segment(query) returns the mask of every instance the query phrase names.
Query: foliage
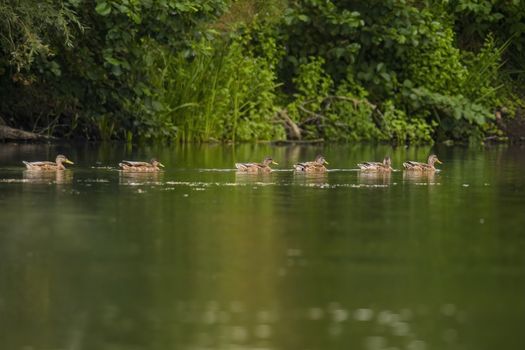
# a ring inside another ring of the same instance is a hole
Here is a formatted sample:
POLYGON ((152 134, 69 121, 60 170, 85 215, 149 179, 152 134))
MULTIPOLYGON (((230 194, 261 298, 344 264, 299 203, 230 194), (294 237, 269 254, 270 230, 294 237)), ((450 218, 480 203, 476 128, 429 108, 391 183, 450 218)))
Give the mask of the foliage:
MULTIPOLYGON (((70 3, 66 1, 23 1, 5 0, 0 3, 0 34, 0 74, 4 74, 6 66, 11 66, 14 72, 28 71, 37 60, 41 70, 46 69, 59 76, 61 71, 55 61, 50 60, 55 54, 52 45, 59 40, 67 47, 72 47, 76 30, 83 29, 70 3)), ((14 79, 25 79, 21 75, 17 74, 14 79)), ((29 85, 30 79, 22 82, 29 85)))
POLYGON ((289 113, 293 120, 303 128, 303 136, 307 138, 316 138, 320 137, 332 140, 351 141, 370 140, 377 136, 377 131, 371 117, 373 112, 372 105, 366 99, 366 92, 357 86, 355 93, 349 89, 348 84, 341 84, 335 92, 333 80, 325 73, 323 66, 325 62, 323 58, 317 57, 310 57, 308 62, 298 66, 298 75, 292 80, 297 91, 294 95, 294 100, 287 107, 289 113))
MULTIPOLYGON (((349 1, 342 2, 315 0, 295 1, 286 13, 280 28, 280 37, 287 52, 282 64, 281 78, 288 82, 287 87, 290 91, 301 90, 292 76, 300 74, 301 68, 313 54, 326 62, 324 71, 333 81, 335 90, 350 79, 367 91, 367 99, 381 110, 395 110, 396 120, 404 119, 408 125, 417 125, 421 138, 408 131, 411 127, 404 128, 403 137, 395 137, 402 140, 428 141, 430 137, 463 139, 474 133, 493 117, 490 111, 497 88, 496 78, 501 64, 501 56, 505 46, 497 47, 489 37, 480 52, 463 52, 457 47, 454 33, 447 14, 423 3, 390 0, 369 2, 349 1)), ((356 132, 365 139, 374 134, 356 126, 346 130, 351 134, 356 132)), ((338 123, 349 124, 343 121, 351 110, 340 111, 338 123)), ((339 133, 337 138, 347 138, 339 133)), ((373 139, 383 139, 376 134, 373 139)), ((376 122, 379 128, 385 124, 376 122)))
POLYGON ((476 50, 480 48, 486 40, 487 36, 493 34, 499 46, 511 39, 510 48, 507 52, 507 57, 511 60, 510 64, 514 66, 521 66, 523 54, 525 50, 525 2, 519 0, 503 1, 479 0, 453 0, 445 2, 432 1, 443 7, 446 12, 450 14, 451 19, 454 24, 456 33, 458 33, 459 44, 460 48, 470 50, 476 50))
MULTIPOLYGON (((123 0, 98 0, 94 3, 77 0, 58 2, 50 1, 21 0, 4 3, 0 10, 0 15, 14 13, 19 24, 13 37, 23 38, 26 33, 28 37, 39 39, 31 41, 23 40, 13 41, 19 48, 10 49, 11 52, 27 52, 26 45, 33 47, 23 60, 25 72, 20 73, 16 62, 6 59, 14 54, 3 51, 0 60, 0 73, 4 72, 2 79, 3 95, 15 96, 26 101, 33 101, 36 95, 50 107, 46 114, 55 114, 58 125, 78 128, 72 131, 67 129, 57 133, 63 136, 70 132, 88 137, 111 138, 116 137, 127 138, 138 133, 135 110, 137 101, 146 99, 151 92, 144 70, 140 63, 144 53, 144 41, 148 40, 181 51, 188 51, 192 40, 204 32, 198 29, 206 20, 217 15, 226 5, 226 0, 155 0, 145 1, 123 0), (71 122, 80 114, 80 123, 71 122), (38 55, 43 63, 33 60, 38 55), (79 22, 85 30, 79 31, 79 22), (61 73, 52 75, 48 71, 61 73), (65 104, 69 108, 59 108, 65 104), (56 12, 54 16, 47 15, 56 12)), ((48 128, 38 116, 42 112, 34 109, 20 109, 2 98, 0 113, 13 115, 13 123, 35 129, 48 128)), ((0 30, 5 33, 5 25, 0 30)))
POLYGON ((524 3, 519 1, 462 0, 443 1, 389 0, 356 1, 318 0, 98 0, 91 2, 76 0, 5 0, 0 3, 0 57, 0 115, 11 125, 64 137, 135 140, 226 141, 267 140, 286 137, 283 126, 298 128, 302 138, 341 141, 380 141, 402 143, 422 143, 437 140, 469 140, 482 138, 491 127, 494 110, 521 105, 515 98, 523 97, 524 3))
POLYGON ((298 70, 299 74, 294 80, 294 84, 297 89, 294 100, 287 107, 291 116, 304 130, 306 138, 313 138, 322 137, 330 140, 347 141, 391 141, 399 143, 418 143, 431 142, 434 124, 430 125, 422 118, 409 118, 404 111, 396 109, 392 101, 387 101, 380 107, 370 102, 368 98, 368 92, 360 85, 356 83, 350 74, 335 90, 333 80, 324 72, 323 67, 324 59, 317 57, 311 57, 309 62, 300 66, 298 70))
POLYGON ((414 143, 418 144, 423 143, 431 143, 434 130, 437 125, 436 122, 427 123, 425 119, 416 115, 417 116, 409 116, 402 110, 396 109, 394 103, 389 100, 384 103, 383 121, 382 130, 383 130, 382 137, 383 141, 393 141, 400 144, 410 143, 414 143))

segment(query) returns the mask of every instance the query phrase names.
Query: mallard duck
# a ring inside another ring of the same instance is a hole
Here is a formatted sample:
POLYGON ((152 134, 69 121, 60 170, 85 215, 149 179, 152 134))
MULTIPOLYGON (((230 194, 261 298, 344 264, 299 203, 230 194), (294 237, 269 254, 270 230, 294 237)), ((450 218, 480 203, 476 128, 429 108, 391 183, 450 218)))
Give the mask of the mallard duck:
POLYGON ((66 169, 63 164, 64 163, 71 164, 75 164, 69 160, 63 155, 57 155, 55 162, 45 161, 30 162, 24 161, 23 162, 28 170, 51 171, 64 170, 66 169))
POLYGON ((271 157, 267 157, 261 162, 263 163, 235 163, 235 166, 239 172, 255 173, 260 172, 271 172, 272 170, 269 165, 272 164, 278 165, 278 163, 274 161, 271 157))
POLYGON ((382 163, 380 162, 366 162, 357 164, 359 168, 363 171, 380 172, 389 172, 393 170, 391 166, 391 160, 389 156, 385 157, 382 163))
POLYGON ((329 164, 324 158, 323 156, 319 155, 318 155, 314 161, 307 162, 294 164, 294 169, 298 172, 319 173, 325 172, 328 170, 327 169, 324 164, 329 164))
POLYGON ((134 161, 123 161, 119 163, 119 167, 124 171, 135 172, 156 172, 160 171, 160 167, 164 168, 164 165, 155 159, 151 159, 150 163, 146 162, 134 161))
POLYGON ((429 156, 428 161, 427 163, 416 162, 414 161, 408 161, 402 164, 406 171, 407 170, 413 171, 432 172, 436 170, 434 166, 435 163, 442 164, 442 162, 438 159, 436 155, 433 154, 429 156))

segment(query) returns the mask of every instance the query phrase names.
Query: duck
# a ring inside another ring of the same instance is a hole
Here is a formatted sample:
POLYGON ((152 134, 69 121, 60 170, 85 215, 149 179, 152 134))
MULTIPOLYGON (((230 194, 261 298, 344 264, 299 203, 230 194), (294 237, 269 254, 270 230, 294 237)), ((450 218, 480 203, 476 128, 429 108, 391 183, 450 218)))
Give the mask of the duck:
POLYGON ((329 164, 322 155, 318 155, 315 159, 314 161, 300 163, 294 164, 293 168, 298 172, 315 173, 323 173, 327 171, 327 168, 324 166, 329 164))
POLYGON ((442 163, 435 154, 433 154, 428 157, 428 159, 427 163, 423 163, 419 162, 411 161, 404 162, 403 165, 404 169, 408 171, 432 172, 436 171, 435 164, 435 163, 442 164, 442 163))
POLYGON ((393 170, 391 166, 391 159, 388 155, 383 160, 383 162, 369 162, 359 163, 357 164, 360 169, 360 170, 364 171, 377 172, 389 172, 393 170))
POLYGON ((272 170, 269 165, 271 164, 278 165, 278 163, 274 161, 271 157, 267 156, 261 163, 235 163, 235 167, 237 168, 238 172, 257 173, 260 172, 271 172, 272 170))
POLYGON ((151 159, 150 162, 134 161, 128 161, 124 160, 118 165, 122 171, 133 172, 157 172, 161 170, 160 168, 164 168, 164 165, 155 159, 151 159))
POLYGON ((75 164, 65 156, 60 154, 56 156, 55 162, 47 161, 38 161, 34 162, 22 161, 25 165, 28 170, 49 171, 66 170, 64 163, 71 164, 75 164))

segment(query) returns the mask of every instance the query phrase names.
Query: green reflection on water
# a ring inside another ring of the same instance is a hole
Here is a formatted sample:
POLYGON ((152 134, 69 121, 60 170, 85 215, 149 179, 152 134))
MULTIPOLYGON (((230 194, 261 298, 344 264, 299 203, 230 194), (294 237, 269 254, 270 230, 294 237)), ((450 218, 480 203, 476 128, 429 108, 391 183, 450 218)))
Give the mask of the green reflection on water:
POLYGON ((524 349, 522 327, 525 322, 525 190, 523 149, 502 147, 483 149, 440 148, 432 150, 445 162, 434 176, 408 176, 401 171, 382 177, 355 172, 356 162, 381 159, 389 153, 397 170, 405 159, 424 160, 431 149, 328 145, 322 147, 272 147, 268 145, 147 147, 137 149, 111 144, 80 147, 2 144, 0 148, 0 349, 9 349, 335 349, 524 349), (77 164, 63 174, 40 176, 24 172, 20 160, 53 159, 56 153, 64 153, 77 164), (120 159, 149 159, 154 155, 167 166, 163 174, 121 174, 114 168, 120 159), (280 163, 279 170, 269 175, 236 174, 233 162, 259 161, 269 154, 280 163), (297 175, 288 170, 294 162, 313 159, 320 152, 335 170, 320 176, 297 175))

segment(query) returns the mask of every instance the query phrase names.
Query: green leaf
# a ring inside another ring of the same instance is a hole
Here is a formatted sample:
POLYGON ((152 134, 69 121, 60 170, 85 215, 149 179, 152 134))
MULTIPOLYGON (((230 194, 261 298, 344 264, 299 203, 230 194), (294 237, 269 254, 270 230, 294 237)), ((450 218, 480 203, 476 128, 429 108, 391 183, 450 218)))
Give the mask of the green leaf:
POLYGON ((53 61, 54 62, 50 62, 49 68, 52 73, 56 76, 58 77, 61 76, 61 70, 59 64, 53 61))
POLYGON ((101 2, 96 6, 95 11, 99 14, 103 16, 106 16, 110 14, 111 12, 111 5, 106 2, 101 2))
POLYGON ((383 72, 381 73, 380 74, 380 75, 382 78, 388 82, 392 81, 391 80, 391 76, 387 73, 383 72))
POLYGON ((112 67, 112 73, 116 76, 120 76, 122 73, 122 71, 120 67, 121 66, 115 65, 113 66, 112 67))
POLYGON ((121 61, 110 56, 105 56, 104 58, 106 62, 110 63, 112 65, 116 65, 116 66, 121 64, 121 61))
POLYGON ((308 22, 309 18, 309 17, 303 14, 299 14, 301 15, 298 15, 298 19, 304 22, 308 22))

